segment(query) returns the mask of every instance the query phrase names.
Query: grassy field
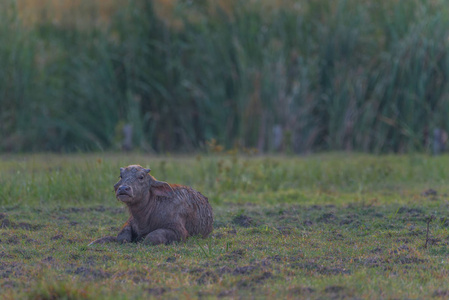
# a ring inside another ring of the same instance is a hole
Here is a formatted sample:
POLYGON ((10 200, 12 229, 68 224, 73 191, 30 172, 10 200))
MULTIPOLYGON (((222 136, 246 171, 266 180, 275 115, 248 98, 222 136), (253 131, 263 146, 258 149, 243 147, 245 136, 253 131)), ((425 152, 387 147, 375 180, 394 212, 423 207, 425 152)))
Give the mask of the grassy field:
POLYGON ((0 155, 0 299, 60 299, 114 299, 160 297, 175 299, 230 297, 245 298, 250 295, 255 298, 412 298, 449 297, 449 220, 448 183, 449 177, 449 156, 431 157, 423 155, 393 156, 377 156, 335 153, 302 157, 257 157, 241 155, 153 156, 98 153, 85 155, 0 155), (87 246, 90 241, 103 236, 116 234, 128 216, 124 206, 115 199, 112 186, 117 181, 120 166, 136 163, 152 168, 152 174, 160 180, 189 185, 207 195, 215 211, 214 233, 207 239, 191 238, 186 243, 152 247, 139 244, 87 246), (426 238, 427 223, 430 235, 426 238))

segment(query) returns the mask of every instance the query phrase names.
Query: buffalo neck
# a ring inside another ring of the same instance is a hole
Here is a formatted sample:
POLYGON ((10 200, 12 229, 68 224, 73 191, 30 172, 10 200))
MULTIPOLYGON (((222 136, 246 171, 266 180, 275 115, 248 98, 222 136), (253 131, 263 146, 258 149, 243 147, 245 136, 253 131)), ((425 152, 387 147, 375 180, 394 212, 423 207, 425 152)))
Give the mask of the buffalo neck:
POLYGON ((128 208, 129 212, 139 227, 143 225, 148 223, 148 220, 154 208, 154 205, 151 205, 150 200, 150 193, 149 193, 143 197, 143 200, 138 202, 134 204, 128 205, 128 208))

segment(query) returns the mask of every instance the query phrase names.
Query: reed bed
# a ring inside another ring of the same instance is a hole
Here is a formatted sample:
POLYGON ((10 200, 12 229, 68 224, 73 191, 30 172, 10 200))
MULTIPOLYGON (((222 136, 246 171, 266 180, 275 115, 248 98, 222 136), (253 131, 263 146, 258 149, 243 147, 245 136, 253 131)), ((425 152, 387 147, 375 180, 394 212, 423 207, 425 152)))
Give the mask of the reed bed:
POLYGON ((358 0, 238 1, 87 1, 34 1, 2 0, 0 11, 0 104, 1 151, 77 151, 119 149, 124 123, 133 125, 134 146, 145 151, 168 152, 192 151, 206 148, 206 142, 214 139, 226 148, 241 147, 256 148, 261 152, 281 151, 291 153, 331 150, 378 152, 426 151, 434 128, 449 130, 447 115, 449 111, 448 76, 449 9, 443 0, 362 1, 358 0))

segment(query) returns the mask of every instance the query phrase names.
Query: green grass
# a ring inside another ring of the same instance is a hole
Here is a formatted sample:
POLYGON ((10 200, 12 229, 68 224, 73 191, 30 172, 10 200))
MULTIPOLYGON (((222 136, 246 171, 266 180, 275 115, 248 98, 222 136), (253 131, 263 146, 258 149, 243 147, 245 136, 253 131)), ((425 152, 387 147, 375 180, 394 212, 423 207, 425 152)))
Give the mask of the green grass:
POLYGON ((43 155, 0 155, 0 298, 11 299, 25 298, 36 299, 113 299, 159 297, 188 299, 193 298, 237 297, 275 298, 411 298, 448 297, 449 216, 447 156, 431 157, 423 155, 384 156, 335 153, 300 157, 254 157, 241 155, 219 156, 148 156, 136 154, 43 155), (112 186, 117 180, 119 167, 131 163, 139 163, 152 169, 152 174, 161 180, 189 185, 208 196, 215 212, 214 233, 207 239, 191 238, 184 243, 153 247, 140 244, 86 246, 90 241, 103 236, 116 234, 127 217, 126 209, 114 197, 112 186), (424 248, 426 237, 426 218, 433 214, 437 217, 430 225, 429 247, 424 248))

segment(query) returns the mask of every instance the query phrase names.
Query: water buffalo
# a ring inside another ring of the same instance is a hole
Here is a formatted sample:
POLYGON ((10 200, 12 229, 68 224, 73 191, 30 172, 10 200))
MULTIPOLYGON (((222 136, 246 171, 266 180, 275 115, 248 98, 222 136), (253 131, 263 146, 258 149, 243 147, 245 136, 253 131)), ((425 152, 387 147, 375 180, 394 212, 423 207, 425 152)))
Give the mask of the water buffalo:
POLYGON ((120 168, 120 179, 114 186, 116 198, 126 204, 130 217, 116 237, 108 236, 94 241, 88 245, 99 243, 116 242, 123 243, 141 241, 150 245, 165 244, 184 240, 191 236, 199 235, 206 238, 213 230, 213 212, 207 198, 197 191, 187 186, 171 184, 157 180, 149 174, 150 170, 137 165, 131 165, 125 168, 120 168))

